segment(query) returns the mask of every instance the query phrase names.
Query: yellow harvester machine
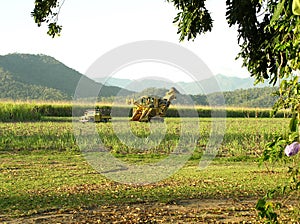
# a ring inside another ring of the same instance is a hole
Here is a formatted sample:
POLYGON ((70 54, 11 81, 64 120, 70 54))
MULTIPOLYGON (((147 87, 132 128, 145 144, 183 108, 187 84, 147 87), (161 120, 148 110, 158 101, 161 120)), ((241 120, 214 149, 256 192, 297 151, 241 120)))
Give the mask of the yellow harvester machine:
POLYGON ((166 112, 172 100, 176 99, 176 93, 179 93, 178 92, 173 86, 166 94, 163 98, 154 97, 148 96, 144 96, 142 97, 138 100, 134 102, 133 112, 132 116, 130 120, 132 121, 149 122, 152 118, 163 122, 163 118, 166 114, 166 112))

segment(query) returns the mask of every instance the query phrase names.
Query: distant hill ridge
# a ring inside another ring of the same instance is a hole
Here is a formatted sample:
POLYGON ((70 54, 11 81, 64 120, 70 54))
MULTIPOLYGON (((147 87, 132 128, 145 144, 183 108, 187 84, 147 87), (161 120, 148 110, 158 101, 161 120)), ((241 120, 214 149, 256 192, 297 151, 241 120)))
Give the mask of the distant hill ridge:
MULTIPOLYGON (((140 94, 146 94, 152 92, 159 94, 164 94, 170 87, 174 86, 174 83, 165 81, 157 80, 146 80, 136 83, 136 85, 131 85, 132 80, 128 79, 120 79, 110 78, 103 84, 99 83, 100 79, 96 79, 98 82, 87 77, 73 69, 68 67, 54 58, 46 55, 20 54, 9 54, 0 57, 0 99, 29 100, 72 100, 75 90, 80 79, 85 79, 88 88, 94 88, 101 89, 101 94, 100 96, 103 101, 113 101, 117 95, 127 97, 136 96, 140 94)), ((218 75, 209 79, 203 80, 198 83, 191 83, 185 82, 175 83, 184 89, 186 94, 190 94, 196 104, 203 105, 207 105, 207 98, 217 101, 217 96, 214 92, 222 90, 227 105, 265 107, 270 107, 275 99, 271 94, 274 89, 267 87, 265 88, 253 89, 253 84, 254 80, 250 78, 227 77, 222 75, 218 75), (209 91, 204 94, 199 93, 199 86, 205 86, 209 91), (214 85, 216 81, 211 79, 216 79, 219 84, 218 88, 214 85)), ((85 97, 92 97, 87 94, 85 97)), ((265 86, 261 84, 259 87, 265 86)))
POLYGON ((249 78, 230 77, 219 74, 218 75, 196 82, 169 82, 165 80, 153 79, 147 79, 147 78, 139 80, 123 79, 111 77, 107 78, 109 79, 103 78, 95 78, 94 80, 100 83, 103 83, 108 86, 117 86, 121 88, 125 88, 132 91, 136 92, 140 92, 146 89, 155 87, 158 88, 163 88, 168 89, 174 86, 177 86, 184 90, 185 93, 190 95, 207 94, 223 91, 232 91, 240 89, 247 89, 256 87, 259 88, 269 86, 268 84, 264 83, 254 86, 254 78, 249 77, 249 78), (205 92, 200 88, 204 86, 206 90, 205 92), (219 85, 216 87, 216 80, 219 85))
MULTIPOLYGON (((58 99, 64 100, 68 99, 71 100, 74 95, 78 82, 82 77, 87 82, 91 88, 98 88, 102 87, 101 92, 101 96, 108 97, 117 95, 122 88, 116 87, 107 87, 92 80, 71 68, 68 67, 54 58, 46 55, 18 54, 9 54, 4 56, 0 56, 0 75, 2 82, 0 87, 2 92, 0 98, 23 99, 40 99, 42 100, 47 99, 60 100, 58 99), (43 89, 47 94, 42 91, 38 94, 36 93, 37 89, 41 90, 43 89), (15 90, 19 94, 15 94, 11 90, 15 90), (19 91, 21 87, 24 91, 19 91), (61 95, 61 97, 57 96, 61 95)), ((130 91, 126 91, 122 91, 126 94, 133 93, 130 91)), ((92 97, 88 95, 85 97, 92 97)))

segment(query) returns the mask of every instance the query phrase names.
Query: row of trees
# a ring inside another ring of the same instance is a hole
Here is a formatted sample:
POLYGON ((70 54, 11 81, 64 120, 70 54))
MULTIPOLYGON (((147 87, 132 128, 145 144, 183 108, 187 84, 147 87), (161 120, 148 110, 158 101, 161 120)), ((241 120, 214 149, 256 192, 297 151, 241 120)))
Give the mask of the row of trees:
MULTIPOLYGON (((224 104, 223 99, 225 99, 225 106, 240 107, 265 108, 271 108, 277 100, 279 98, 275 94, 278 88, 272 87, 266 87, 262 88, 241 89, 233 91, 228 91, 221 93, 213 93, 206 95, 202 94, 196 95, 186 95, 176 94, 176 100, 172 101, 172 104, 177 105, 189 105, 214 106, 223 106, 224 104)), ((159 88, 148 88, 141 92, 126 96, 121 96, 99 97, 98 100, 99 102, 108 103, 123 104, 130 99, 137 100, 139 97, 147 95, 152 95, 160 97, 164 96, 167 90, 159 88)))

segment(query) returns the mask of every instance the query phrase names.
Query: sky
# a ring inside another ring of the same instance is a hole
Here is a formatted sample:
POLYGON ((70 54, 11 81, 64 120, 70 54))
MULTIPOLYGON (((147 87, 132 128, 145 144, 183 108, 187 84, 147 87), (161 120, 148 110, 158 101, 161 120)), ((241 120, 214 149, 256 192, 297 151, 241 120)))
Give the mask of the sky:
MULTIPOLYGON (((2 2, 0 9, 0 25, 1 29, 0 42, 0 55, 15 53, 46 54, 53 57, 70 67, 84 74, 94 61, 107 52, 119 46, 137 41, 148 40, 160 40, 178 44, 193 52, 204 61, 214 75, 219 74, 244 78, 250 76, 245 68, 241 68, 241 60, 236 61, 235 58, 239 50, 237 43, 237 33, 235 28, 228 28, 225 17, 225 0, 207 0, 207 8, 212 14, 214 22, 213 31, 199 37, 194 41, 186 41, 179 43, 179 37, 176 26, 172 22, 177 13, 173 5, 163 0, 112 0, 108 1, 94 0, 65 0, 59 16, 59 22, 63 27, 61 36, 53 39, 46 34, 47 30, 46 25, 38 28, 30 14, 34 7, 34 0, 11 0, 2 2)), ((124 76, 135 73, 140 73, 144 70, 138 66, 126 68, 121 72, 124 76)), ((168 74, 168 69, 162 68, 161 70, 168 74)), ((176 81, 186 81, 180 80, 183 76, 178 76, 176 81)), ((169 68, 169 70, 174 72, 174 68, 169 68)), ((153 73, 158 72, 159 67, 153 73)), ((147 76, 150 69, 143 69, 148 71, 147 76)))

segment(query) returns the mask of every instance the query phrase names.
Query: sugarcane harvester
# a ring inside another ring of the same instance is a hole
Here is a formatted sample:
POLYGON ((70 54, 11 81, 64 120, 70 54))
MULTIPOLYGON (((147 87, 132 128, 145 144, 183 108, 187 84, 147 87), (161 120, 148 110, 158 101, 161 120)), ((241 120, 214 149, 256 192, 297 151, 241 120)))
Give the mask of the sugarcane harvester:
POLYGON ((149 122, 153 119, 160 120, 158 121, 163 121, 163 117, 165 116, 168 109, 170 105, 172 100, 176 99, 176 93, 179 93, 173 86, 166 94, 163 98, 156 97, 146 96, 141 97, 141 98, 133 103, 134 104, 132 116, 130 120, 132 121, 149 122))

